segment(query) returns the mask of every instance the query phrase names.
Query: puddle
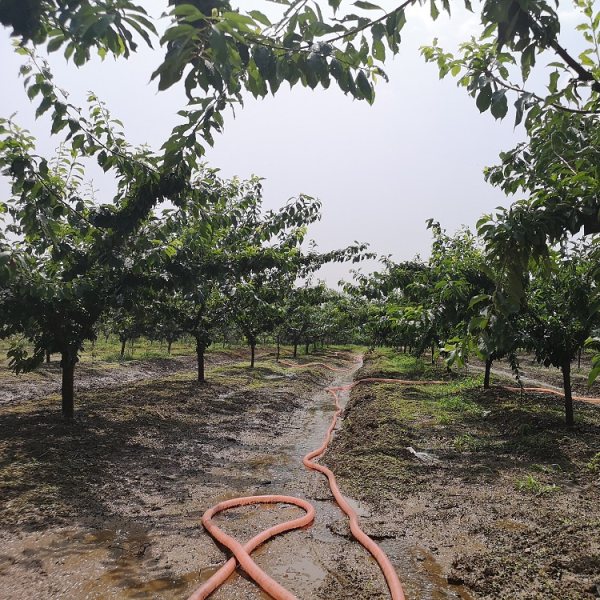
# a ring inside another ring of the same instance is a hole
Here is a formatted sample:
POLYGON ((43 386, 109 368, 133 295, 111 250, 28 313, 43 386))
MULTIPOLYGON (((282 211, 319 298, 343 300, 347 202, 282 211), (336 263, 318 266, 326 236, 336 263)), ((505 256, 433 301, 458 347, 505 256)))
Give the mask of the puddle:
MULTIPOLYGON (((164 597, 165 592, 179 592, 188 591, 203 584, 206 581, 217 571, 220 565, 205 568, 199 572, 185 574, 180 576, 168 577, 163 577, 128 586, 125 592, 125 598, 142 598, 155 597, 154 594, 161 593, 161 597, 164 597)), ((172 596, 178 598, 185 598, 185 594, 180 593, 172 596)), ((115 572, 114 577, 120 577, 123 575, 115 572)))
POLYGON ((401 577, 407 599, 414 600, 448 600, 453 599, 474 600, 474 595, 463 585, 453 585, 448 583, 443 567, 437 561, 434 555, 425 548, 411 548, 407 553, 400 570, 405 572, 401 577))
POLYGON ((494 522, 494 527, 502 530, 509 531, 522 531, 530 529, 526 524, 512 519, 499 519, 494 522))

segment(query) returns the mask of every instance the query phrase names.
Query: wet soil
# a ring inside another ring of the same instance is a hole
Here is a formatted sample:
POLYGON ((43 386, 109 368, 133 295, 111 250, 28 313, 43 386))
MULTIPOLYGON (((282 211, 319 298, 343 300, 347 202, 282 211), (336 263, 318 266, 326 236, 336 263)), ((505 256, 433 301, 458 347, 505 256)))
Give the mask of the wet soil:
MULTIPOLYGON (((141 372, 150 377, 128 376, 104 388, 84 389, 78 394, 76 422, 66 426, 57 412, 58 398, 38 387, 35 400, 22 399, 0 409, 0 596, 9 600, 31 598, 185 598, 219 568, 226 556, 201 528, 200 515, 215 502, 235 496, 280 493, 306 498, 316 506, 317 518, 312 527, 276 538, 254 553, 257 563, 299 598, 321 600, 389 598, 376 562, 350 537, 345 517, 336 507, 322 476, 302 467, 301 456, 319 446, 334 409, 324 386, 347 383, 352 377, 351 354, 327 353, 317 359, 350 369, 336 374, 320 368, 288 369, 263 358, 253 372, 229 355, 213 359, 205 386, 194 381, 193 358, 178 358, 167 366, 150 360, 141 372)), ((357 375, 449 380, 447 385, 430 388, 376 384, 359 387, 341 400, 347 404, 343 424, 324 460, 337 474, 344 492, 352 497, 364 528, 388 553, 402 580, 408 599, 589 599, 600 596, 600 453, 600 407, 577 405, 577 428, 565 429, 560 400, 481 391, 481 379, 452 378, 423 363, 407 363, 401 371, 382 368, 372 355, 357 375)), ((269 526, 300 514, 296 508, 280 505, 273 507, 247 507, 226 512, 216 519, 223 529, 244 541, 269 526)), ((239 571, 213 596, 216 600, 268 598, 239 571)))
MULTIPOLYGON (((231 496, 278 493, 305 497, 315 505, 318 517, 313 527, 280 536, 255 552, 255 560, 299 598, 324 599, 365 598, 386 599, 386 586, 374 560, 349 537, 345 518, 335 505, 321 475, 304 469, 301 456, 319 445, 333 413, 331 396, 322 389, 328 384, 348 382, 352 371, 336 374, 318 368, 289 370, 263 360, 254 371, 235 363, 210 366, 207 385, 195 383, 193 371, 185 370, 139 382, 79 392, 76 422, 67 426, 59 417, 55 395, 0 408, 0 586, 2 598, 13 600, 29 598, 185 598, 218 568, 225 556, 199 525, 202 512, 215 503, 231 496)), ((242 540, 252 537, 257 531, 298 513, 298 509, 280 505, 268 508, 245 507, 217 517, 222 527, 242 540)), ((216 600, 267 598, 244 575, 236 574, 213 596, 216 600)), ((351 366, 350 355, 331 354, 324 357, 331 364, 351 366)), ((358 511, 368 518, 369 510, 357 504, 358 511)))
MULTIPOLYGON (((520 354, 519 361, 520 378, 524 386, 530 385, 534 386, 554 388, 562 392, 563 388, 563 378, 561 370, 555 367, 545 367, 539 364, 532 355, 520 354)), ((600 398, 600 380, 593 383, 592 386, 588 386, 588 378, 591 368, 591 359, 589 355, 584 355, 579 366, 577 359, 573 362, 571 368, 571 377, 572 391, 574 395, 596 398, 600 398)), ((500 360, 493 363, 492 374, 497 376, 504 382, 510 381, 512 385, 516 385, 515 377, 511 370, 510 366, 506 360, 500 360)), ((472 359, 469 364, 469 368, 473 368, 479 371, 484 371, 484 363, 476 359, 472 359)))
MULTIPOLYGON (((408 598, 468 598, 536 600, 579 600, 600 598, 600 407, 576 403, 576 428, 566 429, 561 399, 533 394, 517 395, 494 389, 483 394, 480 378, 461 377, 436 387, 364 384, 354 389, 345 411, 343 425, 324 461, 336 472, 345 490, 369 506, 375 516, 366 520, 366 531, 378 537, 397 567, 408 598)), ((376 354, 368 356, 357 377, 378 376, 439 379, 433 367, 382 368, 376 354)))
MULTIPOLYGON (((89 361, 79 363, 76 368, 75 377, 75 393, 88 390, 105 388, 143 380, 157 379, 174 373, 196 369, 196 356, 181 356, 179 357, 145 360, 129 360, 121 362, 89 361)), ((13 404, 60 392, 61 384, 60 360, 53 360, 48 364, 44 364, 37 370, 17 376, 4 364, 0 365, 0 406, 13 404)), ((242 359, 242 352, 226 351, 212 351, 206 355, 206 365, 215 365, 242 359)))

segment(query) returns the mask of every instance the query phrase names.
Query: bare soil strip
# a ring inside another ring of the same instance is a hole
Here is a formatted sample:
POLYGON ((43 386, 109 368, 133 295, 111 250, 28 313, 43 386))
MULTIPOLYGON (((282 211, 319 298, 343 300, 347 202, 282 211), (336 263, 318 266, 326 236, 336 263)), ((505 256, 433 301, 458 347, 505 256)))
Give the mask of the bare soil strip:
MULTIPOLYGON (((123 362, 88 361, 79 363, 76 368, 75 389, 76 393, 96 389, 118 386, 143 380, 159 379, 175 373, 196 369, 196 356, 181 356, 179 357, 143 360, 130 360, 123 362)), ((16 376, 6 367, 0 369, 0 407, 59 393, 61 386, 61 373, 58 359, 48 364, 44 364, 38 370, 16 376)), ((215 365, 242 360, 239 354, 229 351, 216 351, 206 354, 206 365, 215 365)))

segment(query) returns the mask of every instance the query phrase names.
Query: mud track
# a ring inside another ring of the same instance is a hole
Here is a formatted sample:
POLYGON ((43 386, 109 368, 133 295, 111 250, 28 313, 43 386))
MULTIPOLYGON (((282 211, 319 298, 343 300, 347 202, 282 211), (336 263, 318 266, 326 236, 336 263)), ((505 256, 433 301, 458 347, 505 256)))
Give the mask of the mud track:
MULTIPOLYGON (((347 383, 352 374, 333 375, 322 368, 291 371, 263 361, 253 372, 237 363, 208 368, 209 385, 199 385, 193 380, 194 372, 186 371, 141 382, 81 393, 76 423, 65 426, 58 416, 56 398, 22 402, 0 409, 0 545, 0 584, 3 598, 185 598, 223 562, 224 554, 202 530, 199 517, 206 508, 229 496, 283 493, 307 498, 317 509, 317 520, 311 528, 280 536, 255 553, 256 562, 300 599, 387 598, 386 585, 375 563, 363 548, 350 539, 345 518, 337 509, 321 476, 302 467, 301 457, 320 444, 333 410, 331 397, 324 390, 325 385, 347 383)), ((241 540, 300 511, 292 508, 248 507, 223 514, 220 525, 241 540)), ((236 573, 213 597, 217 600, 265 598, 253 583, 236 573)), ((324 359, 339 365, 350 365, 350 356, 332 355, 324 359)), ((357 505, 358 512, 368 519, 368 509, 357 505)))

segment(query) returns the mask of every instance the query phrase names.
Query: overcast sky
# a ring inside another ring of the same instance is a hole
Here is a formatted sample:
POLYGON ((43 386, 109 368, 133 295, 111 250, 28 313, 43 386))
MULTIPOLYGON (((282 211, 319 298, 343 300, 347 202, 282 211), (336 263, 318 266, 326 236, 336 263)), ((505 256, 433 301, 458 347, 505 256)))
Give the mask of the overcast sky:
MULTIPOLYGON (((449 78, 440 82, 435 66, 424 62, 417 49, 437 36, 442 47, 451 49, 476 31, 477 16, 464 12, 455 13, 451 19, 443 15, 433 24, 426 8, 413 8, 408 15, 400 55, 386 65, 390 83, 379 82, 374 106, 353 100, 336 90, 281 89, 276 96, 261 100, 247 99, 245 106, 227 120, 225 130, 207 155, 210 165, 221 169, 223 175, 247 177, 254 174, 264 177, 265 207, 274 209, 299 192, 319 197, 323 203, 322 220, 311 228, 310 235, 323 250, 341 247, 356 240, 369 242, 372 250, 398 260, 411 258, 418 254, 427 258, 431 239, 424 222, 432 216, 451 232, 463 224, 472 227, 482 214, 510 201, 483 181, 482 168, 497 162, 499 152, 513 146, 523 135, 522 129, 513 130, 513 114, 503 121, 495 121, 489 113, 480 115, 472 99, 449 78)), ((50 56, 57 83, 69 91, 72 103, 84 104, 86 90, 92 90, 107 102, 113 114, 124 121, 129 140, 159 148, 177 121, 176 112, 186 104, 182 86, 159 94, 148 76, 161 61, 162 51, 143 48, 129 60, 94 60, 79 70, 72 64, 66 65, 59 52, 50 56)), ((17 122, 36 133, 41 151, 50 153, 59 140, 49 137, 48 121, 36 120, 17 73, 22 59, 14 54, 6 31, 0 31, 0 66, 3 85, 0 94, 0 115, 6 116, 18 111, 17 122)), ((103 202, 112 196, 112 184, 93 171, 94 181, 103 202)), ((349 266, 329 266, 322 274, 331 285, 348 273, 349 266)), ((159 12, 165 2, 154 0, 151 10, 159 12)), ((7 184, 0 185, 3 194, 7 184)))

